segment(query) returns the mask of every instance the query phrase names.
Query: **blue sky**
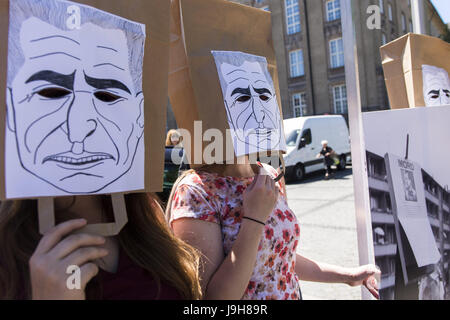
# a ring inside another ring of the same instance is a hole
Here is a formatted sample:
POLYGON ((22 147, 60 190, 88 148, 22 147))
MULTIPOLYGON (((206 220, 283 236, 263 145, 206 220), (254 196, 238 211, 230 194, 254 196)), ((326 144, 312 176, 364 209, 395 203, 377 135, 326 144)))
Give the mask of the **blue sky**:
POLYGON ((439 13, 441 17, 445 23, 450 23, 450 0, 431 0, 431 1, 439 13))

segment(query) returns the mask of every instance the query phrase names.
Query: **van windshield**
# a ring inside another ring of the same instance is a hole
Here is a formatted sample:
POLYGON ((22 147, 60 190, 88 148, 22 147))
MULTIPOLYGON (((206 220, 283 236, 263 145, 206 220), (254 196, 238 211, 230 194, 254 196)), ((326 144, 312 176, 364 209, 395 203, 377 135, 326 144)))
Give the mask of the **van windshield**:
POLYGON ((287 135, 286 142, 287 146, 296 146, 297 139, 299 134, 300 134, 300 130, 298 129, 294 130, 291 133, 287 135))

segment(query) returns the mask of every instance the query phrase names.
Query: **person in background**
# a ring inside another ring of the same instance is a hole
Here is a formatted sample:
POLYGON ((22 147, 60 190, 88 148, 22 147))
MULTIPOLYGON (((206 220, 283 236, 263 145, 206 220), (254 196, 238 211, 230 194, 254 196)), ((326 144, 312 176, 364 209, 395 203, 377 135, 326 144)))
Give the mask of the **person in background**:
POLYGON ((322 155, 324 158, 324 165, 326 169, 326 171, 325 178, 328 179, 333 172, 332 171, 331 167, 334 163, 333 156, 335 154, 334 150, 330 147, 328 145, 328 141, 326 140, 321 141, 322 147, 321 151, 317 154, 316 158, 320 158, 322 155))
POLYGON ((168 131, 166 139, 166 147, 168 146, 177 147, 175 146, 181 147, 181 143, 182 139, 178 131, 174 129, 172 129, 168 131))

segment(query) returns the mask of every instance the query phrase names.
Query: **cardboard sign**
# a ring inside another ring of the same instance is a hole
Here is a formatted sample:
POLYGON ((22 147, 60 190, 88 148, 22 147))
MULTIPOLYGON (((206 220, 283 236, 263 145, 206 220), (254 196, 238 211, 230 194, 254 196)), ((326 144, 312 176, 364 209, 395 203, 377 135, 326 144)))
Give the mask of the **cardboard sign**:
POLYGON ((68 195, 103 194, 143 191, 158 191, 162 189, 165 123, 169 34, 169 2, 154 0, 137 0, 130 3, 115 1, 90 0, 75 2, 55 0, 14 0, 0 2, 0 12, 2 27, 0 35, 1 67, 9 72, 2 74, 0 82, 0 101, 4 101, 4 108, 0 108, 0 179, 0 195, 1 199, 49 197, 68 195))
POLYGON ((218 130, 223 138, 223 150, 216 150, 216 163, 234 162, 236 158, 246 154, 254 154, 265 151, 282 152, 286 149, 282 125, 282 111, 280 101, 275 55, 272 43, 272 34, 270 13, 264 11, 223 0, 172 0, 172 15, 169 78, 169 96, 178 126, 191 133, 191 137, 184 137, 183 143, 192 167, 204 164, 203 151, 209 146, 207 141, 195 139, 194 133, 202 135, 209 129, 218 130), (201 121, 201 129, 195 132, 194 121, 201 121))
POLYGON ((409 33, 381 47, 381 55, 386 85, 389 97, 390 104, 392 109, 412 107, 437 106, 450 104, 450 82, 449 78, 450 68, 450 44, 440 39, 428 36, 409 33))

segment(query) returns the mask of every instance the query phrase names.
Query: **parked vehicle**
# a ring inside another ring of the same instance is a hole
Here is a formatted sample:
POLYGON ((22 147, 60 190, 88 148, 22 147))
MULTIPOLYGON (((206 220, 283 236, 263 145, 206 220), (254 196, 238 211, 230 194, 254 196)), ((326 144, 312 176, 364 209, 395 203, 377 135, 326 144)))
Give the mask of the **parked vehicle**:
POLYGON ((324 169, 323 158, 315 158, 321 149, 321 140, 327 140, 329 145, 336 153, 339 160, 337 168, 341 170, 345 169, 347 163, 351 160, 349 131, 345 119, 339 115, 328 115, 326 116, 315 116, 294 118, 284 120, 284 129, 286 137, 287 152, 284 156, 286 171, 286 176, 288 180, 302 180, 306 173, 317 171, 324 169))

